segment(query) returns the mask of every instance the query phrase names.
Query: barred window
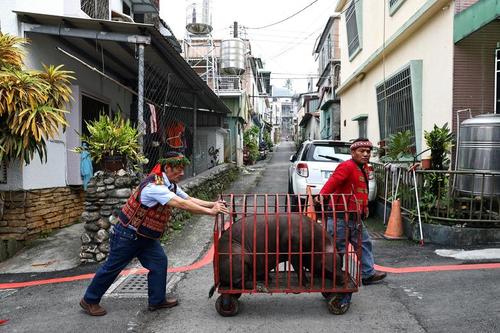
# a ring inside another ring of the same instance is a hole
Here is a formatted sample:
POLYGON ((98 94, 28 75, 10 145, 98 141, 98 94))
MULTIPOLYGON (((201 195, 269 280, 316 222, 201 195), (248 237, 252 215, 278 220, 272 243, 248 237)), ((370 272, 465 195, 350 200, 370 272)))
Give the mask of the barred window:
POLYGON ((360 47, 360 43, 358 30, 357 19, 355 4, 356 0, 353 0, 347 9, 345 14, 346 20, 347 39, 348 43, 348 51, 350 58, 360 47))
POLYGON ((94 19, 102 19, 109 20, 109 0, 81 0, 81 9, 89 16, 94 19))
POLYGON ((407 68, 398 73, 388 80, 385 81, 385 86, 383 83, 376 88, 377 101, 379 121, 380 135, 381 140, 386 139, 391 135, 400 132, 408 130, 412 133, 412 141, 415 146, 415 117, 414 113, 412 93, 411 72, 410 67, 407 68))

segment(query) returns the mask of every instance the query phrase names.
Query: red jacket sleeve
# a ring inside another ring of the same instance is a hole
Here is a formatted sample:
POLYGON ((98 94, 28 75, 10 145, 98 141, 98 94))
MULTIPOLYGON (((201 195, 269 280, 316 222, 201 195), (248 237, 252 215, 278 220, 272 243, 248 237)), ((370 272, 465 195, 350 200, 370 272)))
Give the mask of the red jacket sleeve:
POLYGON ((320 191, 320 194, 326 195, 334 193, 336 189, 338 189, 343 186, 343 184, 347 181, 350 174, 348 164, 342 161, 337 167, 320 191))

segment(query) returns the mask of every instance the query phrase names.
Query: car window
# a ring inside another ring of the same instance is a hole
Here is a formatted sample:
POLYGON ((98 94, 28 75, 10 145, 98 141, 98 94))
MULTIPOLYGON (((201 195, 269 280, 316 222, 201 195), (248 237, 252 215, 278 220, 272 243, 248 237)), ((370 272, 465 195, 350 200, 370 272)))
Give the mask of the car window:
POLYGON ((350 155, 350 150, 349 145, 340 145, 337 143, 335 144, 331 144, 311 145, 311 149, 309 149, 307 156, 307 160, 311 161, 328 162, 338 162, 343 159, 333 159, 324 156, 336 157, 334 156, 338 154, 350 155))

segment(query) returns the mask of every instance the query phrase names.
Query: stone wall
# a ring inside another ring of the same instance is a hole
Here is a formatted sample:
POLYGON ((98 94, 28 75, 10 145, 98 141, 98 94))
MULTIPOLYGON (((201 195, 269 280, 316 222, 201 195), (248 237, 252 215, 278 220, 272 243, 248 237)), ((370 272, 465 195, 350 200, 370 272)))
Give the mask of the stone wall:
POLYGON ((109 233, 111 225, 117 221, 112 212, 118 212, 131 195, 132 191, 139 183, 139 177, 135 174, 120 170, 120 171, 111 173, 97 172, 93 178, 89 182, 85 195, 85 209, 81 216, 80 220, 84 223, 83 227, 84 231, 81 237, 82 244, 81 248, 80 257, 81 262, 99 262, 106 258, 109 251, 109 233))
MULTIPOLYGON (((139 183, 139 178, 135 175, 130 175, 121 170, 121 173, 111 174, 98 174, 90 182, 86 193, 85 210, 82 214, 81 219, 84 224, 84 232, 81 237, 82 243, 80 257, 81 263, 103 261, 109 253, 109 232, 112 224, 118 222, 112 214, 114 209, 120 209, 130 196, 133 190, 139 183)), ((231 164, 222 164, 202 173, 179 183, 182 189, 191 196, 205 200, 213 200, 239 175, 239 169, 231 164)), ((166 230, 167 235, 179 224, 189 219, 190 214, 173 208, 171 217, 166 230)))
POLYGON ((0 261, 4 260, 8 257, 12 256, 27 240, 32 240, 49 233, 54 230, 73 224, 77 221, 82 213, 83 209, 84 194, 82 188, 63 187, 46 189, 22 191, 14 191, 2 192, 3 202, 3 213, 0 217, 0 249, 8 249, 8 251, 0 251, 0 261))

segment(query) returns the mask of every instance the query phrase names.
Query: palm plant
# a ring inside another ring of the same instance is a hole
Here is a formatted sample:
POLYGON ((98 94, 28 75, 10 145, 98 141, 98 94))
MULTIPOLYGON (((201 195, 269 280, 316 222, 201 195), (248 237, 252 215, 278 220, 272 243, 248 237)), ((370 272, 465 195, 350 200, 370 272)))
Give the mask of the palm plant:
POLYGON ((68 124, 65 117, 65 106, 69 103, 71 94, 70 81, 74 79, 72 72, 63 70, 63 66, 44 66, 43 71, 27 70, 23 68, 23 60, 24 54, 22 49, 27 43, 26 39, 0 33, 0 161, 8 162, 21 158, 28 165, 37 153, 42 163, 47 161, 46 141, 58 136, 60 125, 64 131, 68 124))
POLYGON ((116 114, 114 118, 112 118, 102 112, 97 120, 86 122, 89 135, 80 135, 82 141, 87 143, 88 147, 76 147, 73 151, 80 153, 84 151, 88 151, 92 159, 95 163, 99 163, 105 158, 111 156, 118 156, 126 158, 134 164, 142 164, 147 162, 146 158, 140 153, 140 146, 138 140, 139 135, 138 130, 133 127, 128 119, 126 120, 121 117, 120 114, 116 114))
POLYGON ((400 161, 410 159, 413 155, 413 147, 414 147, 411 130, 406 130, 389 136, 388 144, 387 149, 387 154, 380 160, 387 161, 400 161))

